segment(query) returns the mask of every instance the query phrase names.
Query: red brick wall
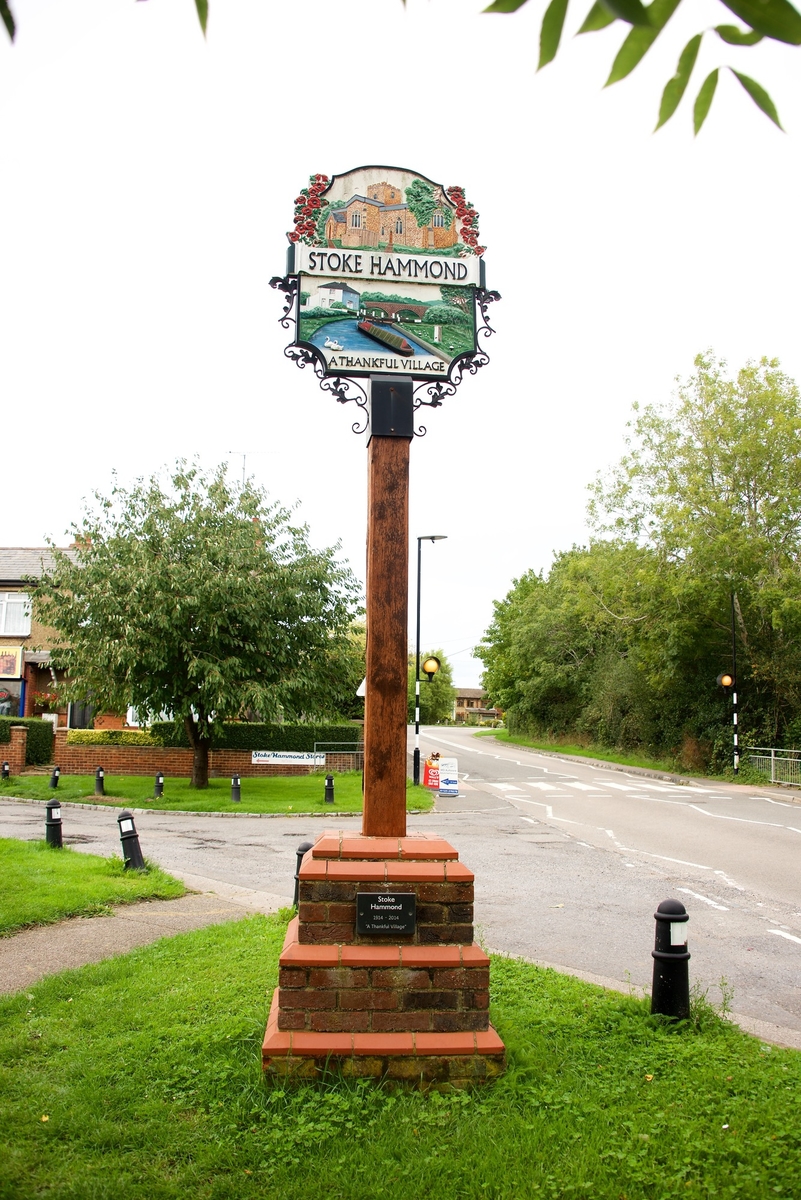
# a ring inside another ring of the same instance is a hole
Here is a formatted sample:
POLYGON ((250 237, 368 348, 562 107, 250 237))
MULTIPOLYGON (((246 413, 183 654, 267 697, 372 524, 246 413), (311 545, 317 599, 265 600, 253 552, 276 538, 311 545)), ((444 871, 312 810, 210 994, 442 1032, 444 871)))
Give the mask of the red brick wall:
POLYGON ((28 730, 25 726, 11 726, 10 731, 10 743, 0 746, 0 760, 9 762, 10 775, 20 775, 25 767, 28 730))
MULTIPOLYGON (((67 729, 55 731, 54 761, 61 769, 62 774, 93 774, 98 766, 102 766, 107 774, 149 776, 161 771, 168 776, 189 778, 192 767, 192 751, 187 749, 164 747, 81 745, 67 745, 67 729)), ((223 777, 238 774, 243 777, 258 777, 307 775, 317 768, 302 765, 292 766, 281 764, 252 764, 250 751, 228 750, 211 750, 209 757, 210 777, 223 777)), ((338 753, 326 755, 326 770, 341 771, 361 768, 361 755, 338 753)))

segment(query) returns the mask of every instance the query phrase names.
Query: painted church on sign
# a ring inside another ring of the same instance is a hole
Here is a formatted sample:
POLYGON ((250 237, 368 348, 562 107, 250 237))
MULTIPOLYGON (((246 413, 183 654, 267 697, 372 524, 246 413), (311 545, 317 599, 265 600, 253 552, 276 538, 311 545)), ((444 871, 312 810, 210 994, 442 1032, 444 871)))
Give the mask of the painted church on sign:
POLYGON ((431 187, 431 196, 427 206, 429 221, 423 225, 419 223, 400 187, 387 182, 370 183, 364 195, 354 195, 340 206, 331 210, 325 226, 328 247, 363 248, 387 247, 390 251, 394 246, 431 251, 446 250, 456 245, 458 239, 454 209, 439 187, 431 187))

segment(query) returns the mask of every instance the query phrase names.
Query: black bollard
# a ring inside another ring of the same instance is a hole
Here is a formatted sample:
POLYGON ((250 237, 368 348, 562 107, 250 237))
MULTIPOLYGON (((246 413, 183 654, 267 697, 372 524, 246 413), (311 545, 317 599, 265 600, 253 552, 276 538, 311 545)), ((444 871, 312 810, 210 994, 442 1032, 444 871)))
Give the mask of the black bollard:
POLYGON ((683 904, 676 900, 669 899, 660 903, 654 915, 656 922, 653 976, 651 1012, 677 1019, 688 1019, 690 1014, 688 963, 691 956, 687 949, 687 924, 689 917, 683 904))
POLYGON ((135 826, 133 815, 129 810, 124 810, 117 818, 119 827, 124 865, 125 869, 145 870, 145 865, 139 842, 139 838, 135 826))
POLYGON ((324 801, 326 803, 335 804, 334 777, 332 774, 326 774, 324 801))
POLYGON ((104 784, 104 771, 102 767, 97 767, 95 774, 95 795, 103 796, 105 795, 104 784))
POLYGON ((49 788, 55 790, 58 786, 60 775, 60 767, 55 766, 51 774, 49 784, 49 788))
POLYGON ((46 819, 45 823, 46 841, 47 845, 56 848, 62 848, 63 844, 61 811, 60 802, 53 800, 49 800, 46 805, 46 819))
POLYGON ((234 803, 241 803, 241 777, 236 773, 232 778, 231 785, 231 801, 234 803))
POLYGON ((10 769, 8 761, 4 761, 2 764, 2 780, 8 780, 10 776, 10 769))
POLYGON ((154 790, 154 798, 160 798, 163 796, 164 776, 162 772, 158 772, 155 777, 154 790))
POLYGON ((293 906, 297 909, 299 900, 299 873, 303 858, 307 851, 312 849, 313 843, 304 840, 297 848, 297 860, 295 878, 295 884, 293 906))

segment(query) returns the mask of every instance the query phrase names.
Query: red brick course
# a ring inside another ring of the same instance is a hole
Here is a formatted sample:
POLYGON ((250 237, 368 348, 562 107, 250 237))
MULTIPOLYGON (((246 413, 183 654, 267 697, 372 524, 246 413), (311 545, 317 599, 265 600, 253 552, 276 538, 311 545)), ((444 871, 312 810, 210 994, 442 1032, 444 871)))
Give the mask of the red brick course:
MULTIPOLYGON (((161 770, 167 777, 190 778, 192 769, 192 750, 172 747, 67 745, 68 729, 55 730, 54 760, 64 774, 93 774, 98 765, 103 766, 107 775, 154 775, 161 770)), ((245 779, 272 776, 303 776, 322 770, 313 766, 276 764, 252 764, 250 751, 211 749, 209 755, 209 773, 211 777, 223 777, 238 774, 245 779)), ((324 771, 341 771, 357 769, 361 759, 359 754, 327 753, 324 771)))

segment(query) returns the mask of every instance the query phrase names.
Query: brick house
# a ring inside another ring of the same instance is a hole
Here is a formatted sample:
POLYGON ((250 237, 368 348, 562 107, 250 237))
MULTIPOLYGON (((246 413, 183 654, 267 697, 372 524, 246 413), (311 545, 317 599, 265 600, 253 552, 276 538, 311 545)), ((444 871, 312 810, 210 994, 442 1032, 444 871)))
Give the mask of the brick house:
POLYGON ((47 548, 0 548, 0 715, 25 716, 45 715, 55 725, 68 723, 68 707, 57 708, 46 698, 53 695, 58 678, 50 663, 49 648, 55 640, 55 632, 37 622, 32 614, 31 584, 52 562, 52 552, 47 548))
POLYGON ((394 245, 431 250, 453 247, 457 241, 456 220, 450 204, 443 196, 440 188, 436 189, 435 196, 438 207, 432 217, 431 225, 421 228, 405 202, 400 188, 385 182, 368 185, 367 195, 355 195, 341 207, 331 212, 326 223, 326 238, 329 245, 338 244, 344 247, 376 248, 381 247, 392 249, 394 245), (444 214, 446 206, 451 212, 450 227, 444 214))
POLYGON ((503 711, 495 707, 487 707, 485 703, 487 693, 481 688, 462 688, 457 690, 454 706, 454 720, 458 723, 476 723, 490 721, 503 720, 503 711))

